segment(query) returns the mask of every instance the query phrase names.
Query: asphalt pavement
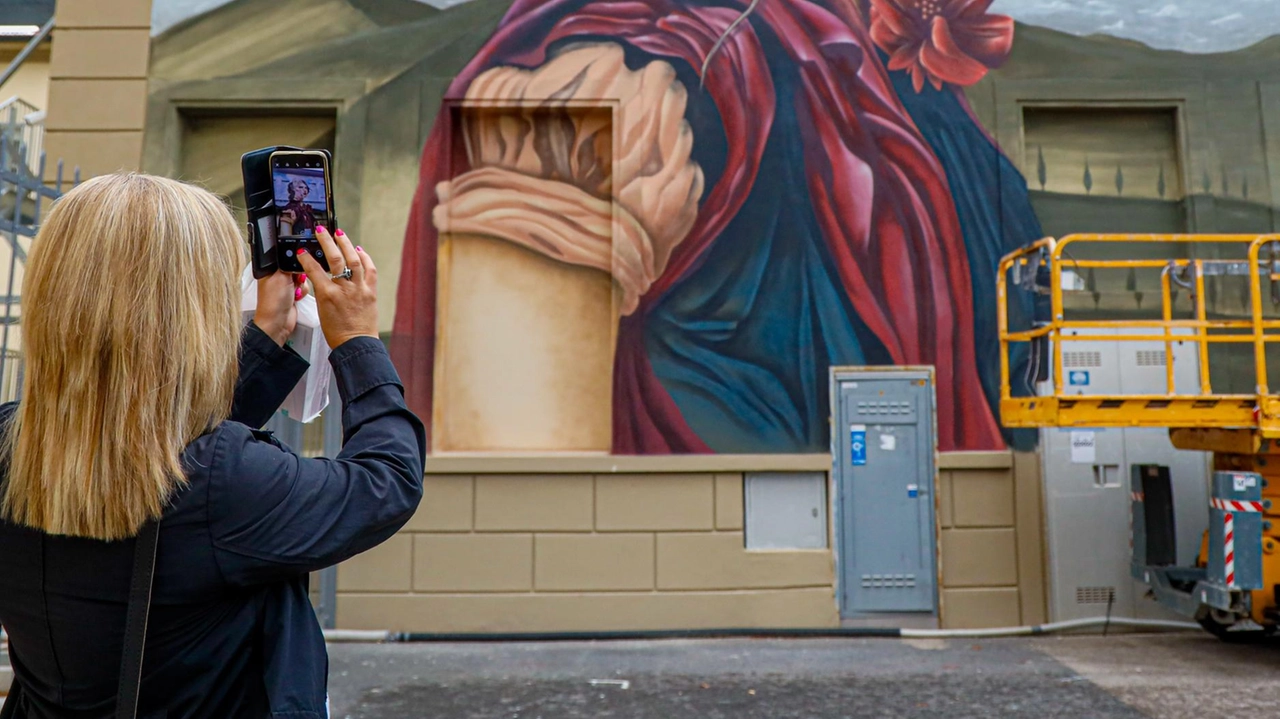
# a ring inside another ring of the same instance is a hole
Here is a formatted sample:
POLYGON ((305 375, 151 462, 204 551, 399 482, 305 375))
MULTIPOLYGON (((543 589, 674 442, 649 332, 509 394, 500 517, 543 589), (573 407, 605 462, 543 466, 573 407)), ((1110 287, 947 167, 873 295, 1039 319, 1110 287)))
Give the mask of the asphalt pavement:
POLYGON ((1232 647, 1203 634, 1125 635, 976 640, 835 639, 827 640, 743 640, 481 644, 331 645, 331 714, 337 719, 455 718, 459 719, 696 718, 771 719, 893 717, 1065 717, 1076 718, 1280 716, 1280 644, 1232 647))
POLYGON ((951 717, 1122 718, 1195 719, 1280 716, 1280 642, 1245 645, 1227 645, 1204 634, 1186 633, 971 640, 846 639, 454 644, 330 644, 330 693, 333 719, 811 719, 951 717))

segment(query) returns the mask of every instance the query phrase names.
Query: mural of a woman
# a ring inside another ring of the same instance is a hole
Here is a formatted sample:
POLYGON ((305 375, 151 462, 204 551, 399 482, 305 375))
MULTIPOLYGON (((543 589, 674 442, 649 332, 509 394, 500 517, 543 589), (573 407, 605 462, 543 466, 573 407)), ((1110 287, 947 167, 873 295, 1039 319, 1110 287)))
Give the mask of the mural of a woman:
MULTIPOLYGON (((611 381, 611 450, 620 454, 823 451, 829 442, 827 371, 831 365, 902 364, 936 365, 940 449, 990 449, 1005 446, 993 408, 998 381, 994 321, 994 267, 1002 252, 1040 236, 1023 181, 978 125, 959 90, 1005 58, 1011 43, 1013 21, 987 13, 991 0, 874 0, 865 8, 854 0, 748 0, 695 1, 517 0, 489 41, 450 86, 448 98, 502 99, 517 85, 528 100, 544 69, 574 53, 601 59, 615 46, 625 67, 607 70, 610 77, 650 76, 656 64, 674 74, 658 92, 638 79, 627 96, 656 97, 635 127, 667 127, 688 141, 687 162, 664 155, 658 167, 686 162, 700 182, 678 186, 696 190, 696 213, 673 242, 653 243, 664 215, 642 208, 656 189, 622 197, 626 177, 590 187, 578 177, 575 187, 596 198, 606 194, 633 217, 650 243, 639 242, 645 281, 617 282, 635 291, 622 302, 611 381), (683 114, 683 123, 662 120, 673 107, 683 114), (509 67, 529 73, 494 82, 509 67), (472 86, 496 88, 477 98, 472 86)), ((392 347, 417 412, 431 416, 437 355, 437 266, 442 229, 455 232, 442 208, 486 170, 522 173, 521 159, 486 160, 458 113, 442 112, 424 150, 420 182, 407 232, 392 347)), ((577 74, 557 71, 558 82, 543 85, 545 102, 558 103, 599 78, 608 64, 598 60, 577 74)), ((537 233, 498 227, 490 235, 534 246, 537 233)), ((578 122, 564 152, 595 145, 578 122)), ((543 249, 548 256, 584 266, 601 266, 558 249, 543 249)), ((541 163, 539 180, 565 180, 541 163)))

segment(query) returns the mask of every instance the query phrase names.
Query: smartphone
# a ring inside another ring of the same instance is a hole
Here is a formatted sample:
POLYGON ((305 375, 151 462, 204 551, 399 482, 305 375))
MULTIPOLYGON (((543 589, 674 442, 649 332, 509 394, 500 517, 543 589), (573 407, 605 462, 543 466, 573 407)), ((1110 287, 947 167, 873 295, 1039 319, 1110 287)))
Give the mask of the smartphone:
POLYGON ((276 249, 277 239, 277 229, 276 210, 270 165, 270 156, 277 151, 301 151, 302 147, 276 146, 259 149, 242 155, 241 162, 247 213, 248 217, 247 235, 252 261, 252 268, 255 279, 262 279, 278 270, 276 249))
POLYGON ((304 270, 297 257, 298 251, 305 248, 328 272, 329 262, 316 236, 316 228, 321 225, 332 231, 335 226, 330 169, 331 157, 326 150, 274 150, 269 157, 269 168, 276 235, 275 248, 278 271, 301 274, 304 270))

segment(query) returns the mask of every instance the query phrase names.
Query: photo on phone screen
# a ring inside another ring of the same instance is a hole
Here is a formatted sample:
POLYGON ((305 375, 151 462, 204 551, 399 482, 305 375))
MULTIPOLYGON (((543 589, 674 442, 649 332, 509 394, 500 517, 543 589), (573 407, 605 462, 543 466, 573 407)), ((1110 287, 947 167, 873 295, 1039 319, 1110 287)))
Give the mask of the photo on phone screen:
POLYGON ((332 225, 328 171, 326 157, 319 153, 287 153, 275 153, 271 159, 272 196, 275 207, 275 237, 280 269, 289 272, 301 272, 302 268, 296 257, 296 251, 304 247, 327 269, 328 263, 316 237, 316 226, 332 225))
MULTIPOLYGON (((315 228, 327 215, 327 191, 323 168, 295 167, 282 167, 278 165, 273 168, 273 189, 275 203, 278 209, 278 238, 315 238, 315 228)), ((285 160, 284 165, 294 164, 285 160)))

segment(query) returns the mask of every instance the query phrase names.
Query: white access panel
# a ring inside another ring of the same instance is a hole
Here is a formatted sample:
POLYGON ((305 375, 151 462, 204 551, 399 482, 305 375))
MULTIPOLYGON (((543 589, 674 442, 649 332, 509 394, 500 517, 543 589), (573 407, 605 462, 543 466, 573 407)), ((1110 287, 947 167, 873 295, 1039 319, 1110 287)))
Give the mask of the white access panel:
MULTIPOLYGON (((1105 612, 1108 598, 1114 594, 1113 615, 1130 616, 1134 613, 1134 592, 1130 582, 1116 580, 1128 574, 1127 508, 1119 475, 1123 464, 1123 442, 1120 430, 1073 430, 1047 427, 1041 431, 1041 452, 1046 501, 1050 568, 1050 611, 1053 621, 1096 616, 1105 612), (1093 440, 1092 457, 1083 446, 1072 451, 1072 438, 1093 440)), ((1063 342, 1062 362, 1066 392, 1072 394, 1118 394, 1120 390, 1115 341, 1063 342)), ((1111 329, 1090 330, 1093 335, 1115 335, 1111 329)), ((1052 385, 1041 387, 1041 393, 1052 393, 1052 385)))
POLYGON ((828 545, 826 485, 828 476, 823 472, 782 473, 774 472, 747 472, 744 479, 745 545, 750 550, 825 549, 828 545))
POLYGON ((1053 621, 1099 616, 1105 613, 1108 597, 1114 593, 1113 616, 1133 616, 1135 611, 1135 589, 1129 581, 1128 492, 1118 479, 1124 462, 1122 430, 1102 429, 1094 433, 1095 461, 1087 464, 1072 461, 1071 430, 1051 428, 1042 432, 1042 455, 1045 466, 1046 502, 1048 518, 1051 589, 1050 609, 1053 621), (1107 472, 1107 477, 1100 476, 1099 470, 1107 472))
MULTIPOLYGON (((1193 561, 1201 535, 1207 523, 1208 458, 1203 454, 1174 449, 1165 429, 1085 429, 1044 428, 1041 433, 1050 562, 1050 610, 1053 621, 1103 616, 1113 596, 1112 617, 1169 617, 1157 604, 1143 598, 1147 588, 1130 578, 1129 475, 1133 464, 1162 464, 1172 468, 1180 564, 1193 561)), ((1142 342, 1091 341, 1063 343, 1063 371, 1073 382, 1063 382, 1069 394, 1165 394, 1166 386, 1164 341, 1142 342)), ((1180 393, 1195 394, 1198 390, 1198 352, 1195 343, 1186 342, 1174 345, 1175 386, 1180 393)), ((1112 330, 1090 330, 1091 335, 1117 334, 1112 330)), ((1125 330, 1125 334, 1141 334, 1142 330, 1125 330)))

